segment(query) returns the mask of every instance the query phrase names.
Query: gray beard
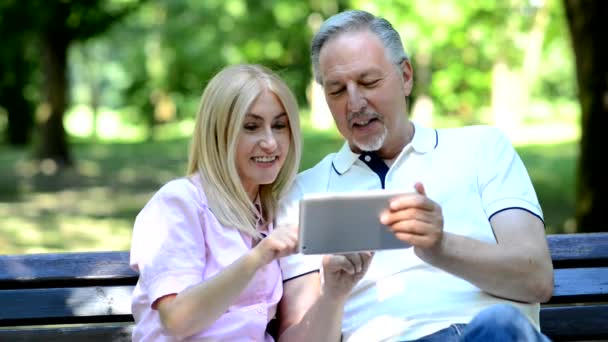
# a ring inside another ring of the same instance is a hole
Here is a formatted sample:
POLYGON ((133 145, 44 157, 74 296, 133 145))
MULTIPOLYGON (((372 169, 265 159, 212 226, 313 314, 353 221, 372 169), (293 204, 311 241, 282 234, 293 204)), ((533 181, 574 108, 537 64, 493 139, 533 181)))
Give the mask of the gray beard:
POLYGON ((380 150, 383 145, 388 134, 388 131, 386 127, 387 126, 383 126, 383 133, 378 136, 371 139, 371 141, 363 142, 357 141, 353 141, 354 145, 358 147, 361 151, 369 152, 376 151, 380 150))

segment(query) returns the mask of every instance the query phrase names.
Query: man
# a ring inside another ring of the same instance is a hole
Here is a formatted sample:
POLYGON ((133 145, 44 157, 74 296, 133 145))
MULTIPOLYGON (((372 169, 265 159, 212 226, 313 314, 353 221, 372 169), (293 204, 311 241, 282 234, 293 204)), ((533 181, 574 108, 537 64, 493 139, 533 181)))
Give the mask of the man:
POLYGON ((319 164, 299 175, 278 217, 278 224, 298 222, 298 201, 305 193, 350 191, 381 188, 415 190, 394 200, 380 218, 381 223, 388 225, 397 238, 413 246, 407 249, 324 256, 321 269, 317 258, 298 255, 283 259, 284 296, 280 304, 279 335, 281 340, 338 341, 414 340, 418 339, 443 341, 456 340, 548 340, 539 331, 539 303, 550 299, 553 289, 553 270, 544 232, 542 213, 527 171, 511 145, 497 129, 486 127, 434 130, 414 124, 408 118, 406 109, 413 82, 413 71, 398 34, 389 22, 363 11, 347 11, 328 18, 312 41, 312 56, 315 78, 322 86, 336 125, 346 142, 341 150, 324 158, 319 164))

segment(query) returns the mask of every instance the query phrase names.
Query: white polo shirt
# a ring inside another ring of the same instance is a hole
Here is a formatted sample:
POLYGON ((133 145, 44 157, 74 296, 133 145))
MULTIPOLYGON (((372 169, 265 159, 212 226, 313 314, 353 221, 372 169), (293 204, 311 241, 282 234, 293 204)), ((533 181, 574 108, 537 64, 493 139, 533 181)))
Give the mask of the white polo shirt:
MULTIPOLYGON (((422 182, 428 196, 442 207, 445 231, 492 243, 497 243, 489 221, 494 214, 509 208, 520 208, 530 212, 542 219, 542 213, 532 184, 523 163, 510 143, 498 129, 486 126, 475 126, 460 128, 435 130, 416 125, 414 137, 395 160, 385 176, 385 188, 391 190, 412 189, 415 182, 422 182)), ((517 307, 539 328, 539 304, 523 304, 497 298, 482 291, 473 284, 423 262, 409 249, 376 252, 366 276, 354 287, 345 307, 342 330, 345 341, 409 340, 427 335, 456 323, 468 323, 479 311, 493 304, 508 303, 517 307)), ((277 224, 297 224, 299 200, 307 193, 354 191, 383 188, 381 178, 345 144, 339 152, 328 155, 314 167, 301 173, 286 198, 282 202, 277 224)), ((297 254, 280 260, 284 281, 318 270, 320 266, 320 257, 297 254)))

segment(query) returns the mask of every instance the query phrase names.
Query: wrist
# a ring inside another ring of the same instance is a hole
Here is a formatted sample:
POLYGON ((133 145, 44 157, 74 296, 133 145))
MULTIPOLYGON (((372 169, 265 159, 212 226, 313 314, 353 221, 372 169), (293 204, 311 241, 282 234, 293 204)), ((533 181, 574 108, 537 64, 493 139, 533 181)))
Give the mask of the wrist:
POLYGON ((433 265, 445 254, 446 246, 448 238, 448 234, 444 232, 441 238, 437 244, 431 247, 427 248, 418 247, 414 247, 414 252, 420 259, 429 264, 433 265))
POLYGON ((350 295, 351 291, 343 288, 337 288, 329 285, 324 281, 320 289, 320 297, 327 303, 331 303, 331 305, 336 305, 340 306, 344 305, 347 299, 350 295))
POLYGON ((252 249, 244 256, 244 260, 247 265, 247 269, 251 269, 254 273, 255 272, 266 264, 263 255, 262 251, 256 246, 257 247, 252 249))

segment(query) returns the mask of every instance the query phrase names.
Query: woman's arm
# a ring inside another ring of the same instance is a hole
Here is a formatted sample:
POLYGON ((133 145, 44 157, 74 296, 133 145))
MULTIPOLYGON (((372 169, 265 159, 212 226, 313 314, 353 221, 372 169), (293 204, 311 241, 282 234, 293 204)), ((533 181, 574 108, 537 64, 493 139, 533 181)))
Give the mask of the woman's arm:
POLYGON ((179 293, 161 297, 156 303, 163 326, 171 335, 181 338, 189 336, 208 328, 223 315, 247 286, 257 271, 262 267, 277 258, 291 254, 295 251, 297 239, 297 232, 289 228, 277 228, 254 248, 213 277, 198 284, 190 287, 179 293))

